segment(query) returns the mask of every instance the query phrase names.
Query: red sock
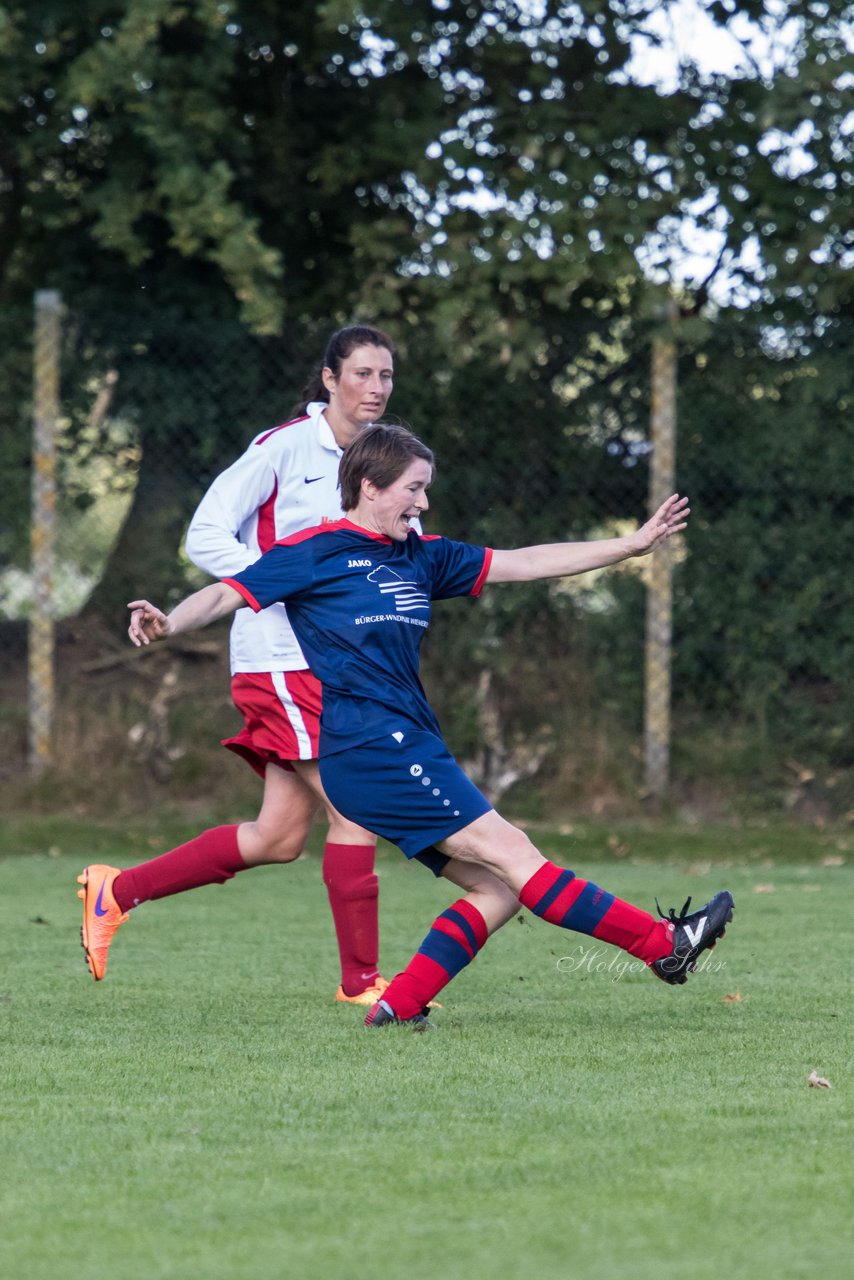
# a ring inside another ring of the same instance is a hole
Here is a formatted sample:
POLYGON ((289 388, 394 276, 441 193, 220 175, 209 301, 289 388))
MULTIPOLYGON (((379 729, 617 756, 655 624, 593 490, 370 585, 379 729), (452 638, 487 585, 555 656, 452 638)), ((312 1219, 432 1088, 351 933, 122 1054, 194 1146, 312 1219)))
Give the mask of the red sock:
POLYGON ((247 867, 238 849, 236 825, 226 825, 207 830, 192 840, 158 857, 122 872, 114 881, 113 894, 121 910, 127 911, 143 902, 169 896, 211 883, 223 883, 247 867))
POLYGON ((488 938, 488 928, 482 915, 468 900, 462 899, 455 902, 437 918, 418 951, 401 974, 397 974, 381 997, 398 1017, 405 1019, 421 1012, 460 970, 473 960, 488 938))
POLYGON ((378 881, 374 871, 375 850, 373 845, 356 845, 327 842, 324 849, 323 876, 327 889, 336 931, 340 959, 343 991, 347 995, 357 995, 373 984, 379 974, 378 881))
POLYGON ((556 925, 590 935, 624 949, 649 965, 672 950, 672 925, 608 893, 593 883, 581 879, 572 872, 547 861, 523 887, 519 895, 522 904, 542 918, 556 925))

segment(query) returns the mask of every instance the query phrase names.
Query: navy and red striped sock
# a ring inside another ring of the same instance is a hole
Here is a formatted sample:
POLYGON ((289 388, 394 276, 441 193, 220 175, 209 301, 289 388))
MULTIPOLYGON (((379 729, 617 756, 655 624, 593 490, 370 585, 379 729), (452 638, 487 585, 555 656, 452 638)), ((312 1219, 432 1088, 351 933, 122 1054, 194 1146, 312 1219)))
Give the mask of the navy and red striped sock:
POLYGON ((402 973, 395 976, 382 998, 399 1018, 406 1019, 418 1013, 467 965, 474 959, 488 938, 488 929, 482 914, 464 898, 454 903, 437 917, 419 949, 402 973))
POLYGON ((239 851, 237 836, 238 825, 225 825, 208 830, 186 843, 158 857, 122 872, 113 882, 113 894, 121 910, 127 911, 143 902, 169 896, 211 883, 224 883, 247 866, 239 851))
POLYGON ((571 871, 547 861, 524 885, 519 895, 520 902, 539 917, 561 927, 586 934, 621 948, 649 965, 672 950, 672 926, 644 911, 614 896, 593 883, 579 878, 571 871))

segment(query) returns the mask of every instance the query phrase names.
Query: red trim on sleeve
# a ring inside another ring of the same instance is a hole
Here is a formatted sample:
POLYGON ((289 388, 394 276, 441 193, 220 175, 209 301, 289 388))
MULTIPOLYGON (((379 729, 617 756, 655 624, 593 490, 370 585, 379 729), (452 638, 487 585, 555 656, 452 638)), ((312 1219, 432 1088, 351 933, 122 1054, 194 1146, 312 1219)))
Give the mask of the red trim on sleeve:
POLYGON ((278 480, 276 476, 271 494, 261 505, 258 510, 258 519, 257 532, 259 547, 262 553, 270 549, 276 543, 275 512, 275 506, 278 490, 278 480))
POLYGON ((231 578, 225 578, 220 581, 236 590, 244 599, 255 612, 259 612, 263 609, 254 596, 245 586, 231 578))
POLYGON ((492 548, 484 548, 484 564, 470 592, 470 596, 479 596, 483 587, 491 565, 493 553, 492 548))
POLYGON ((311 416, 307 414, 281 424, 273 428, 264 435, 255 441, 255 445, 261 445, 277 432, 283 429, 307 420, 311 416))

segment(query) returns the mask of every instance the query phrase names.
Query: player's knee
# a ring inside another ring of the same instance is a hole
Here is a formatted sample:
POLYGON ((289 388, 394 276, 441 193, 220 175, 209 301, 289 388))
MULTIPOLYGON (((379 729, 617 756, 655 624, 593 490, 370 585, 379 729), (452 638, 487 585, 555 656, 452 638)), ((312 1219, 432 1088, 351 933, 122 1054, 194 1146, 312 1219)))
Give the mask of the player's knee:
POLYGON ((506 856, 515 858, 522 857, 528 857, 537 852, 536 847, 524 831, 508 824, 507 828, 502 832, 501 839, 495 843, 506 856))
POLYGON ((252 837, 253 850, 256 861, 268 863, 288 863, 297 859, 303 851, 307 832, 302 829, 282 831, 270 828, 257 821, 253 826, 252 837))
POLYGON ((512 867, 521 862, 527 862, 539 857, 538 851, 533 843, 524 832, 516 828, 511 828, 504 837, 491 851, 491 860, 494 865, 504 870, 512 867))
POLYGON ((304 848, 303 844, 296 845, 292 843, 285 844, 281 842, 277 842, 272 848, 272 853, 269 861, 281 864, 286 864, 296 860, 301 856, 304 848))

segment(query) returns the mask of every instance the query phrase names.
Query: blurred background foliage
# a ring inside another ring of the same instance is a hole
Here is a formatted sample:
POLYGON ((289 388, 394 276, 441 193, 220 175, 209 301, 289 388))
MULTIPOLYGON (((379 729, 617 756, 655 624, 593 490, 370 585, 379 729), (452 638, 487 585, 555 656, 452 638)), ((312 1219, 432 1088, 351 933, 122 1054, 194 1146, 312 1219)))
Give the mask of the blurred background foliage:
MULTIPOLYGON (((754 790, 767 802, 845 812, 854 806, 851 415, 850 128, 844 62, 850 31, 834 6, 817 0, 705 2, 701 6, 737 53, 724 68, 683 55, 667 76, 645 76, 637 50, 656 51, 663 14, 678 32, 681 6, 650 0, 402 1, 143 0, 0 4, 0 536, 6 774, 23 766, 21 620, 27 613, 33 291, 57 288, 64 301, 57 592, 68 668, 122 643, 124 602, 141 589, 167 603, 199 581, 180 550, 184 527, 207 483, 260 429, 286 418, 333 327, 363 318, 389 329, 399 346, 392 414, 411 423, 438 452, 431 528, 493 545, 606 535, 643 514, 648 489, 650 345, 663 332, 679 349, 677 481, 695 510, 676 578, 674 667, 676 795, 754 790)), ((517 804, 534 812, 602 796, 638 794, 644 582, 630 569, 567 585, 506 588, 477 605, 440 609, 426 648, 426 674, 458 751, 483 771, 513 776, 517 804)), ((112 708, 118 753, 150 687, 107 694, 92 674, 62 682, 70 719, 81 733, 80 691, 112 708)), ((226 677, 218 662, 207 694, 210 739, 228 731, 226 677)), ((199 744, 180 747, 188 787, 206 774, 188 763, 199 744)), ((168 711, 176 735, 183 715, 177 693, 168 711)))

